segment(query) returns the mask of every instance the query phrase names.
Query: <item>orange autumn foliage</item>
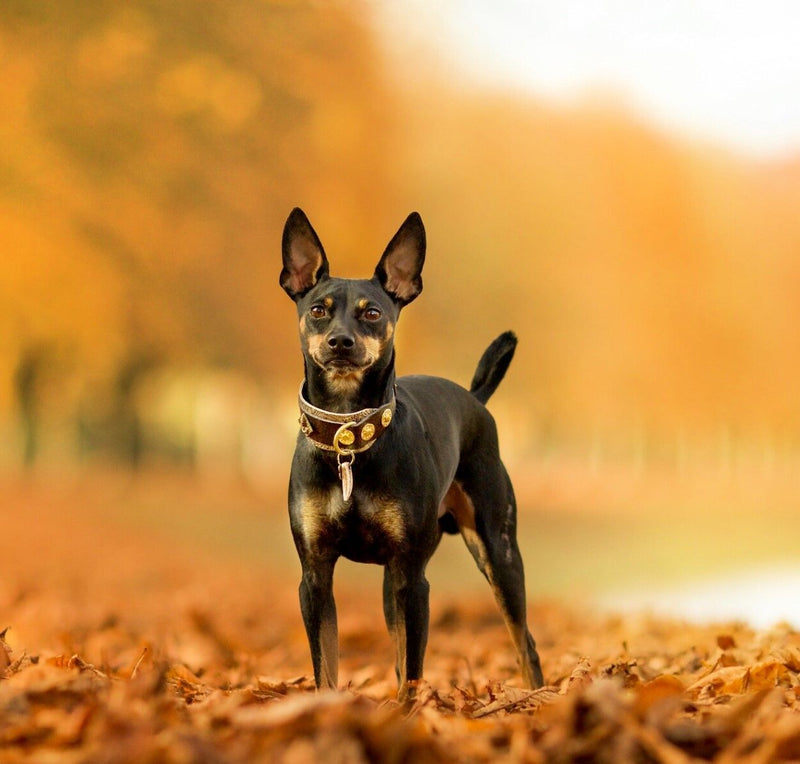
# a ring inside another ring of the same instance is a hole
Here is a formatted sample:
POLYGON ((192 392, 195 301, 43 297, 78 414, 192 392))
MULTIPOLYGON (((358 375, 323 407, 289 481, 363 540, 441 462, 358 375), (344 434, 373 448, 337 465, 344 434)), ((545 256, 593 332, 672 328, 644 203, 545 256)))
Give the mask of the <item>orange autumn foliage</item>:
POLYGON ((0 226, 3 255, 0 284, 0 419, 8 427, 15 415, 14 375, 27 350, 45 347, 56 393, 51 405, 72 423, 88 408, 112 408, 113 385, 143 358, 155 368, 234 368, 274 397, 292 389, 300 372, 292 308, 276 285, 281 224, 292 205, 306 208, 341 275, 370 275, 389 229, 417 208, 427 224, 430 244, 423 297, 403 319, 398 337, 400 368, 466 378, 484 338, 513 327, 522 342, 506 391, 524 449, 593 440, 609 450, 658 452, 660 444, 750 438, 791 446, 800 430, 798 321, 800 168, 796 160, 756 162, 666 136, 626 113, 596 103, 561 109, 526 98, 470 88, 438 71, 434 53, 422 54, 398 75, 366 8, 346 3, 273 2, 230 5, 181 1, 157 8, 137 0, 120 7, 69 0, 56 5, 17 0, 0 8, 0 50, 6 75, 0 88, 0 226))

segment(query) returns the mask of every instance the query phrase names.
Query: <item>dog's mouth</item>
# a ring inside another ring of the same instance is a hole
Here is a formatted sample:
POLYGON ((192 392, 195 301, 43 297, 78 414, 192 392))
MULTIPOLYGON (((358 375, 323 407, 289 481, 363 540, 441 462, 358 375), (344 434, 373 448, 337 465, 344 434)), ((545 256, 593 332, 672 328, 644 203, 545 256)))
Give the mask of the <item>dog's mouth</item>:
POLYGON ((327 372, 336 375, 349 375, 363 371, 370 366, 370 360, 366 358, 359 359, 349 355, 332 355, 315 359, 320 367, 327 372))
POLYGON ((349 370, 351 369, 355 370, 361 368, 358 364, 346 359, 341 359, 335 358, 327 362, 326 366, 329 368, 349 370))
POLYGON ((350 358, 340 357, 333 357, 325 361, 323 365, 326 370, 335 374, 345 375, 363 371, 370 364, 359 363, 350 358))

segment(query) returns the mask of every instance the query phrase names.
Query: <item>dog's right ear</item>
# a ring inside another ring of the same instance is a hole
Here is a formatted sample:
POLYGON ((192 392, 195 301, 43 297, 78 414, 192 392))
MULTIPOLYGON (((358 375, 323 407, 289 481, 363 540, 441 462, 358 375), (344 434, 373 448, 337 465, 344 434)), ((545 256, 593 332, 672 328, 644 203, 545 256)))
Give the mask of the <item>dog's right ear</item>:
POLYGON ((298 300, 322 279, 328 277, 329 265, 321 243, 304 212, 296 207, 289 215, 284 228, 282 240, 282 248, 283 268, 280 275, 280 285, 294 301, 298 300))

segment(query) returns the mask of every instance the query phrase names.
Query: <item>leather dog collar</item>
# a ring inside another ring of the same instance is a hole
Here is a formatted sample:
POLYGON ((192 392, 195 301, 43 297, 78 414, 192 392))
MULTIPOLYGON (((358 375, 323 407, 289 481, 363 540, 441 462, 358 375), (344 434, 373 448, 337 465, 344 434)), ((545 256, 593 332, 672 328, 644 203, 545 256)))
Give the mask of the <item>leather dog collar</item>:
POLYGON ((304 382, 299 390, 300 427, 305 436, 318 448, 342 455, 361 453, 371 448, 390 425, 394 415, 396 404, 395 392, 388 403, 378 408, 369 408, 354 412, 340 413, 332 412, 315 407, 306 400, 303 394, 304 382))
POLYGON ((396 405, 396 396, 393 390, 390 402, 380 407, 364 409, 356 412, 340 413, 332 412, 317 408, 308 402, 303 395, 304 382, 299 390, 300 426, 302 432, 316 447, 336 454, 339 478, 342 484, 342 495, 345 502, 349 501, 353 488, 353 474, 352 467, 356 455, 370 449, 392 422, 396 405))

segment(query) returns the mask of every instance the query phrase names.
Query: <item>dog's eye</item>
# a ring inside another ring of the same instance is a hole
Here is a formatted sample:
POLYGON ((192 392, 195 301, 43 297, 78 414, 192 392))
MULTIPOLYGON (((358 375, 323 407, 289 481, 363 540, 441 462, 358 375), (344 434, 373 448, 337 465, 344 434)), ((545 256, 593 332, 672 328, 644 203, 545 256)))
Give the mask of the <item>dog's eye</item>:
POLYGON ((369 321, 376 321, 380 319, 382 315, 380 310, 376 308, 368 308, 363 314, 365 319, 369 321))
POLYGON ((325 317, 327 312, 325 308, 321 305, 312 305, 309 311, 310 315, 314 318, 319 319, 325 317))

